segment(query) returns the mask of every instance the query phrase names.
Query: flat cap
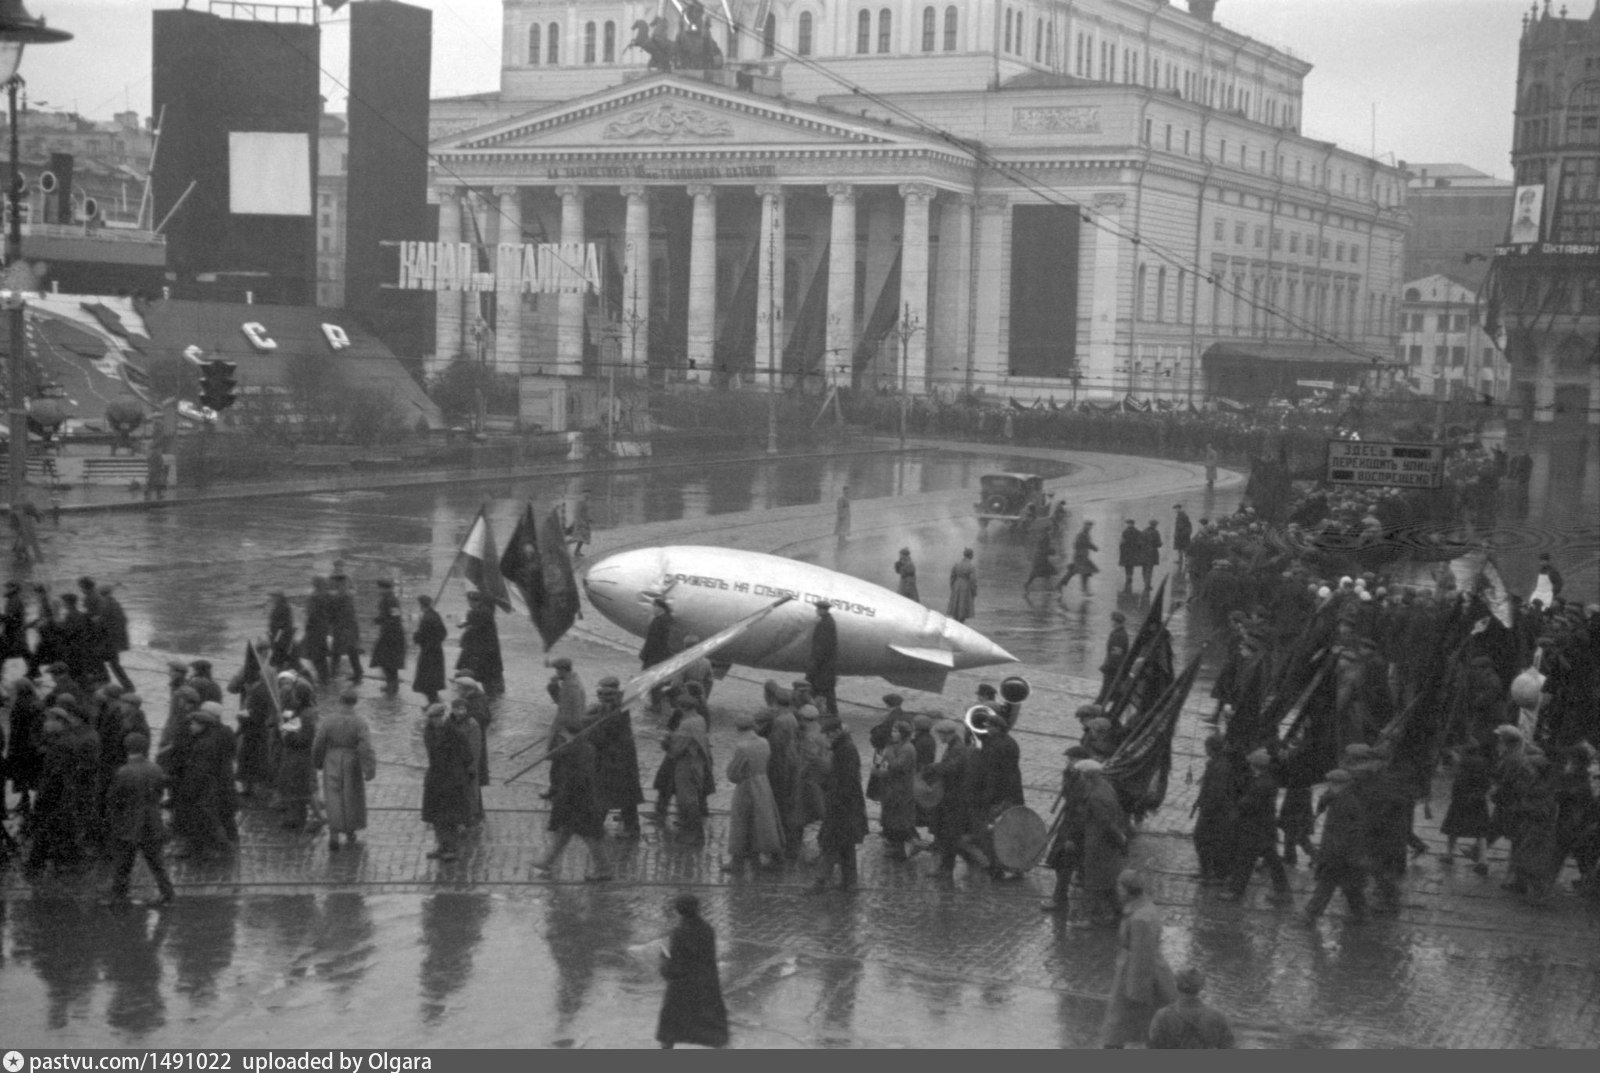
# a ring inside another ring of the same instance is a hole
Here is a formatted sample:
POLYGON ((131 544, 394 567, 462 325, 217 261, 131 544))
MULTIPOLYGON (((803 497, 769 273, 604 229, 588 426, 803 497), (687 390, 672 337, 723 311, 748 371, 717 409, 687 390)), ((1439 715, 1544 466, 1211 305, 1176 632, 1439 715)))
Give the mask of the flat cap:
POLYGON ((884 694, 881 699, 885 706, 893 708, 900 707, 905 703, 903 696, 895 693, 884 694))

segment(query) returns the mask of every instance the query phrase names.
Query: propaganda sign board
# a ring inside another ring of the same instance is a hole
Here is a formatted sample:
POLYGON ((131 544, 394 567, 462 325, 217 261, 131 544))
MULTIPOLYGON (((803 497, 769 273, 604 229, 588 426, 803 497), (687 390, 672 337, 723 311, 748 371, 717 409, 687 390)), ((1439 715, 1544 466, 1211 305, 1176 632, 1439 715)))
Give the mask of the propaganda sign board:
POLYGON ((1329 440, 1328 445, 1327 481, 1337 484, 1388 487, 1439 488, 1443 486, 1444 450, 1443 445, 1341 440, 1329 440))

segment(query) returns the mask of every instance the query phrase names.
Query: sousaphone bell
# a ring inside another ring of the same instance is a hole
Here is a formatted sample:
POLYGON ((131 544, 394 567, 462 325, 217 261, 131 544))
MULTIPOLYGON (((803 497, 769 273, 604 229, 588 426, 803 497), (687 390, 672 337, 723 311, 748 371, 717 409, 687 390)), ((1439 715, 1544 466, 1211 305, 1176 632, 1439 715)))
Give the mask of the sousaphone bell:
POLYGON ((1031 694, 1031 687, 1028 681, 1020 676, 1011 676, 1002 681, 999 688, 1000 694, 1005 701, 1014 704, 1020 704, 1026 701, 1031 694))
POLYGON ((984 724, 991 718, 996 719, 1000 718, 997 712, 987 705, 979 704, 971 707, 965 712, 963 720, 970 732, 979 737, 986 736, 989 731, 984 724))

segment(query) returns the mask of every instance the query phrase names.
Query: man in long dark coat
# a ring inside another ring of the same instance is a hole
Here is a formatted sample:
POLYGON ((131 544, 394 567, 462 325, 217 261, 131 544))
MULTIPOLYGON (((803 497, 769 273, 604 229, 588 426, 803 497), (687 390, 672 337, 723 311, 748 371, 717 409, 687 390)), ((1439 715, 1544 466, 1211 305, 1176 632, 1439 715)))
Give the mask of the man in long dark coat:
POLYGON ((582 839, 589 851, 590 859, 585 881, 602 882, 613 878, 603 840, 605 813, 601 806, 595 748, 589 737, 580 735, 582 724, 564 721, 557 721, 550 770, 550 809, 548 826, 553 837, 542 858, 532 866, 545 875, 551 874, 573 836, 582 839))
POLYGON ((1090 922, 1099 926, 1115 926, 1120 916, 1120 907, 1116 892, 1117 880, 1127 865, 1127 851, 1131 836, 1129 824, 1114 787, 1105 776, 1103 765, 1096 759, 1076 761, 1075 769, 1080 779, 1083 797, 1083 830, 1082 883, 1086 900, 1086 911, 1090 922))
POLYGON ((442 616, 435 610, 433 597, 421 594, 418 598, 420 610, 417 628, 412 639, 418 645, 417 665, 412 690, 424 696, 430 704, 438 702, 440 693, 446 685, 443 645, 447 632, 442 616))
POLYGON ((1102 684, 1100 696, 1102 700, 1109 696, 1112 685, 1121 669, 1130 647, 1130 641, 1125 623, 1127 617, 1120 611, 1113 611, 1111 617, 1113 625, 1107 639, 1104 659, 1098 669, 1102 677, 1102 684))
POLYGON ((10 711, 5 773, 19 799, 16 809, 19 814, 27 816, 33 808, 33 794, 37 790, 41 773, 46 710, 34 681, 26 677, 20 677, 7 684, 12 693, 10 711))
POLYGON ((1272 760, 1266 749, 1256 749, 1247 758, 1251 773, 1233 808, 1234 859, 1229 891, 1223 897, 1228 900, 1242 900, 1259 861, 1266 865, 1274 890, 1274 900, 1284 901, 1290 895, 1287 875, 1278 852, 1276 819, 1279 784, 1271 770, 1272 760))
POLYGON ((974 755, 964 739, 964 728, 952 720, 941 720, 933 729, 943 749, 942 755, 923 772, 924 780, 941 787, 940 799, 934 808, 930 826, 941 858, 932 873, 935 877, 950 878, 958 855, 966 859, 972 867, 986 867, 988 862, 977 855, 968 841, 976 825, 972 791, 973 783, 970 771, 974 755))
POLYGON ((186 841, 180 856, 209 856, 225 852, 238 842, 235 814, 237 810, 234 764, 236 748, 233 733, 221 723, 221 704, 207 700, 191 715, 187 726, 176 742, 169 771, 172 782, 174 833, 186 841))
MULTIPOLYGON (((639 653, 641 671, 669 659, 673 655, 671 636, 674 620, 671 608, 665 599, 657 598, 653 601, 654 613, 648 624, 644 642, 639 653)), ((666 682, 650 688, 649 701, 652 714, 659 714, 660 703, 665 691, 666 682)))
POLYGON ((598 793, 603 814, 617 811, 627 837, 639 837, 641 832, 637 806, 644 801, 636 746, 630 712, 621 707, 622 689, 618 678, 609 676, 598 681, 596 688, 597 703, 587 713, 587 725, 595 727, 588 735, 593 741, 596 754, 598 793))
POLYGON ((457 859, 457 845, 461 829, 474 820, 477 795, 473 768, 474 758, 465 731, 451 719, 442 704, 432 703, 425 710, 424 741, 428 762, 424 778, 421 811, 421 820, 434 828, 436 847, 426 855, 431 859, 453 861, 457 859))
POLYGON ((157 885, 158 897, 149 904, 158 908, 174 900, 175 891, 162 862, 162 848, 166 834, 162 819, 161 801, 168 781, 165 773, 149 760, 150 741, 145 734, 127 734, 124 745, 126 761, 115 773, 107 793, 105 825, 107 840, 112 852, 114 877, 109 900, 113 903, 127 902, 132 871, 138 857, 143 857, 157 885))
POLYGON ((1232 871, 1233 828, 1232 819, 1238 796, 1238 774, 1233 755, 1227 751, 1224 738, 1220 735, 1212 735, 1206 739, 1204 746, 1207 758, 1195 804, 1192 810, 1195 820, 1192 836, 1198 860, 1201 885, 1217 884, 1226 880, 1232 871))
POLYGON ((671 936, 661 963, 661 974, 667 981, 667 988, 659 1018, 656 1037, 663 1049, 672 1049, 678 1042, 716 1048, 726 1046, 729 1036, 727 1015, 718 973, 715 930, 701 918, 699 899, 691 894, 682 894, 673 902, 680 919, 671 936))
MULTIPOLYGON (((1025 804, 1020 764, 1020 749, 1003 718, 997 715, 983 720, 987 730, 974 761, 979 773, 976 812, 980 825, 992 822, 999 814, 1012 807, 1025 804)), ((1008 871, 997 862, 991 862, 990 875, 995 879, 1021 878, 1021 874, 1008 871)))
POLYGON ((494 604, 475 590, 467 595, 469 607, 463 626, 460 643, 460 652, 455 669, 457 675, 468 674, 482 685, 486 693, 492 696, 503 694, 505 690, 503 662, 495 615, 494 604))
POLYGON ((1063 770, 1059 805, 1061 810, 1055 835, 1052 839, 1043 863, 1056 873, 1052 897, 1041 902, 1041 910, 1064 916, 1069 912, 1071 878, 1081 865, 1083 854, 1085 796, 1083 784, 1075 769, 1077 762, 1091 758, 1089 751, 1081 746, 1073 746, 1066 750, 1066 765, 1063 770))
POLYGON ((395 595, 393 581, 381 577, 376 583, 380 591, 378 606, 374 621, 378 628, 378 634, 371 654, 370 665, 383 671, 385 679, 385 688, 391 693, 397 692, 400 684, 399 673, 405 666, 406 637, 398 599, 395 595))
POLYGON ((816 603, 817 618, 812 635, 810 656, 806 678, 821 708, 829 715, 837 717, 838 707, 836 698, 838 650, 837 624, 831 615, 831 604, 825 600, 816 603))
POLYGON ((1193 525, 1182 503, 1173 507, 1177 513, 1174 522, 1172 541, 1172 547, 1177 556, 1177 566, 1180 571, 1185 570, 1187 555, 1192 541, 1193 525))
POLYGON ((1144 554, 1144 538, 1132 519, 1127 519, 1123 530, 1120 535, 1118 553, 1119 557, 1118 564, 1125 572, 1125 591, 1131 591, 1133 586, 1134 569, 1142 565, 1144 554))
POLYGON ((270 592, 270 600, 267 633, 269 645, 269 662, 272 667, 280 669, 288 666, 295 660, 295 631, 293 613, 285 593, 279 589, 270 592))
POLYGON ((301 655, 314 669, 319 682, 325 684, 330 680, 329 655, 329 638, 333 627, 334 607, 332 594, 328 590, 328 580, 316 575, 312 580, 312 592, 306 603, 303 635, 301 645, 301 655))
POLYGON ((34 840, 27 863, 31 871, 50 863, 65 868, 76 868, 86 861, 92 827, 97 817, 95 788, 99 756, 99 737, 79 716, 61 707, 48 709, 44 731, 42 760, 33 825, 34 840))
POLYGON ((821 856, 818 863, 822 870, 809 892, 820 893, 826 891, 836 865, 841 873, 840 889, 847 893, 855 891, 857 886, 856 848, 866 837, 868 830, 867 811, 861 781, 861 763, 859 753, 847 730, 836 716, 826 716, 818 723, 830 747, 830 766, 824 784, 824 814, 818 840, 821 856))
POLYGON ((360 682, 363 676, 360 654, 360 625, 354 595, 349 577, 341 572, 330 576, 332 583, 330 638, 330 674, 337 674, 340 658, 348 658, 351 669, 350 682, 360 682))
POLYGON ((12 659, 21 659, 27 664, 32 654, 27 632, 27 614, 19 583, 9 580, 5 583, 3 611, 0 611, 0 672, 3 672, 5 663, 12 659))
POLYGON ((1160 550, 1163 544, 1157 521, 1153 518, 1140 534, 1143 544, 1140 560, 1143 583, 1146 590, 1151 589, 1153 569, 1160 563, 1160 550))
POLYGON ((1366 818, 1366 844, 1370 874, 1376 889, 1375 913, 1395 916, 1400 911, 1400 882, 1408 867, 1407 851, 1414 807, 1412 785, 1402 772, 1371 749, 1357 745, 1345 750, 1344 766, 1349 767, 1355 759, 1353 793, 1360 799, 1366 818))

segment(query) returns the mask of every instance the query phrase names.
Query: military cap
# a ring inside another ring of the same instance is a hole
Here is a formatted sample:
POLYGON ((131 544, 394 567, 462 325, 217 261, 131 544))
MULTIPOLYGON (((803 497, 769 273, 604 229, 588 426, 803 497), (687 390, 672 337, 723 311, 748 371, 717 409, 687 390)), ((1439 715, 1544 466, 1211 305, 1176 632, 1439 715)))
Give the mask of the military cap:
POLYGON ((621 691, 620 680, 615 676, 608 676, 600 679, 597 683, 596 687, 597 691, 621 691))
POLYGON ((920 731, 931 730, 933 721, 927 714, 919 714, 913 717, 913 725, 915 729, 920 731))
POLYGON ((566 657, 559 657, 552 661, 551 665, 554 669, 562 671, 571 670, 573 665, 571 659, 566 657))

